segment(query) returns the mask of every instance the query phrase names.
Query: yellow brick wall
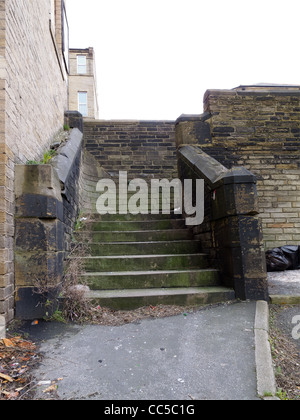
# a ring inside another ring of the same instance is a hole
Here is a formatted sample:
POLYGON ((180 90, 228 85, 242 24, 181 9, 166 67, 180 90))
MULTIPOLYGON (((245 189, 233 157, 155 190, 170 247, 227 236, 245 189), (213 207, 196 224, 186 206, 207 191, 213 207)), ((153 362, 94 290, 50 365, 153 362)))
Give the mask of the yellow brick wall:
POLYGON ((0 0, 0 164, 0 313, 5 316, 6 321, 12 320, 14 313, 14 216, 15 211, 14 182, 14 168, 16 163, 24 163, 28 160, 35 160, 40 158, 48 148, 52 137, 63 126, 64 112, 67 108, 67 74, 63 64, 61 52, 61 0, 0 0), (56 15, 51 14, 53 1, 56 6, 56 15))
POLYGON ((259 204, 263 226, 265 246, 268 249, 289 244, 300 245, 300 119, 300 89, 296 87, 290 88, 282 87, 227 90, 211 90, 206 93, 205 100, 205 110, 213 115, 209 121, 211 126, 212 142, 203 146, 204 150, 219 160, 227 167, 238 166, 244 166, 256 175, 258 179, 259 204))
MULTIPOLYGON (((63 126, 64 112, 67 108, 67 75, 62 62, 62 56, 57 57, 56 51, 61 52, 60 44, 54 44, 49 23, 51 7, 51 0, 6 0, 5 17, 6 21, 5 40, 5 57, 7 70, 6 87, 6 143, 14 153, 16 162, 25 162, 42 156, 49 144, 51 137, 63 126)), ((56 37, 60 40, 58 28, 56 28, 56 37)), ((61 11, 59 4, 57 10, 61 11)))

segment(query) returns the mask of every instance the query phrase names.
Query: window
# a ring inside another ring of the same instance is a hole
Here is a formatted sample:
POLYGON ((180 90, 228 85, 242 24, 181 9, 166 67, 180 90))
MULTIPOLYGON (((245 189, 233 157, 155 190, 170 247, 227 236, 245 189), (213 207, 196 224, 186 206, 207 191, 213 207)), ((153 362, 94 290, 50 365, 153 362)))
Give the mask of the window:
POLYGON ((78 110, 82 115, 83 117, 87 117, 88 115, 87 97, 87 92, 78 92, 78 110))
POLYGON ((69 29, 67 17, 65 8, 65 4, 63 0, 62 2, 62 50, 65 64, 67 72, 69 73, 69 29))
POLYGON ((86 56, 82 55, 78 55, 77 58, 77 73, 80 74, 86 74, 87 72, 87 63, 86 56))
POLYGON ((55 0, 51 0, 49 14, 49 18, 51 22, 51 27, 54 34, 55 32, 55 0))

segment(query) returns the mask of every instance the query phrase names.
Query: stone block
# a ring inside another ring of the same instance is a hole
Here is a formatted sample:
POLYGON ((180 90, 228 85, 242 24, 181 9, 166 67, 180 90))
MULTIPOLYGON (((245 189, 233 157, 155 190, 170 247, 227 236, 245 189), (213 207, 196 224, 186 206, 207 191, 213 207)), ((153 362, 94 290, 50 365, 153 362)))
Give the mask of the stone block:
POLYGON ((260 246, 262 242, 263 238, 262 229, 262 224, 260 218, 257 216, 241 215, 243 216, 237 216, 225 218, 212 222, 212 228, 214 235, 215 246, 218 248, 221 246, 230 247, 238 247, 242 244, 245 246, 260 246))
POLYGON ((206 122, 207 117, 210 117, 210 114, 206 114, 202 115, 183 115, 177 119, 175 128, 176 146, 177 148, 183 145, 192 144, 206 144, 211 143, 212 138, 211 135, 211 129, 210 124, 206 122))
POLYGON ((23 195, 16 199, 16 218, 31 218, 52 219, 56 219, 63 220, 63 205, 62 201, 56 198, 43 195, 35 194, 30 194, 28 193, 23 195))
POLYGON ((54 252, 63 250, 64 242, 64 224, 60 221, 56 219, 38 219, 34 218, 32 219, 16 219, 15 234, 15 247, 16 251, 45 251, 54 252))
POLYGON ((15 195, 17 199, 24 195, 42 195, 42 196, 55 198, 59 201, 61 201, 61 188, 59 180, 57 175, 54 169, 51 165, 15 165, 15 195))
POLYGON ((71 128, 76 128, 80 130, 83 134, 83 119, 82 114, 81 114, 77 111, 66 111, 65 114, 65 124, 69 126, 71 128))
POLYGON ((31 287, 20 287, 16 289, 15 312, 15 318, 17 319, 26 320, 41 319, 46 316, 50 316, 58 309, 59 305, 59 300, 58 298, 60 289, 59 287, 51 289, 41 294, 38 289, 31 287))
POLYGON ((231 248, 227 247, 219 249, 217 251, 221 273, 222 282, 225 286, 234 288, 237 298, 243 300, 268 300, 268 289, 265 262, 264 250, 259 247, 255 247, 241 248, 242 247, 231 248))
POLYGON ((48 252, 42 251, 32 252, 20 251, 15 253, 15 280, 16 286, 23 286, 27 287, 34 286, 40 286, 44 288, 56 286, 62 281, 64 267, 63 265, 65 254, 64 252, 48 252))
POLYGON ((229 216, 253 214, 258 214, 259 212, 257 193, 256 184, 253 182, 247 182, 247 178, 245 183, 235 182, 233 177, 232 183, 224 184, 215 190, 215 198, 212 202, 212 216, 213 220, 220 219, 229 216))
POLYGON ((82 132, 76 128, 71 131, 70 137, 66 145, 61 148, 57 156, 52 159, 52 164, 55 169, 62 186, 64 188, 67 181, 72 171, 75 160, 81 151, 82 141, 83 137, 82 132))

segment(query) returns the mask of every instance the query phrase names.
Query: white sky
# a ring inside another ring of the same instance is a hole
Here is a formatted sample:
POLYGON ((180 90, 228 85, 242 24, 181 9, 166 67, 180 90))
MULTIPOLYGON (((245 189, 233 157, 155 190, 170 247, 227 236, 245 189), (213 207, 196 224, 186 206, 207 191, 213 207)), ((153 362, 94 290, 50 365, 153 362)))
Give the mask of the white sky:
POLYGON ((67 9, 70 31, 70 48, 95 47, 100 113, 100 119, 176 119, 183 113, 199 114, 203 112, 203 95, 207 89, 230 89, 243 84, 269 83, 292 84, 300 84, 300 0, 295 0, 150 0, 67 0, 67 9))

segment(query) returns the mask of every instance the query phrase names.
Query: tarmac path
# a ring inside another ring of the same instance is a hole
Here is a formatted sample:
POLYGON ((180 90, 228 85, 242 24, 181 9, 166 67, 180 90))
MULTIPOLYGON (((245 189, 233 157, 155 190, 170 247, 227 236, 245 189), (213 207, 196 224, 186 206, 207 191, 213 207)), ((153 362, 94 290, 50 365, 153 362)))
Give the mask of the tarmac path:
POLYGON ((136 323, 117 327, 93 325, 78 326, 53 323, 40 323, 36 326, 27 325, 27 331, 31 339, 40 344, 40 350, 44 355, 41 365, 33 372, 36 382, 43 381, 43 385, 37 387, 36 399, 46 399, 50 395, 44 392, 52 380, 57 384, 56 399, 69 400, 239 400, 258 400, 257 393, 254 327, 256 306, 255 302, 240 302, 231 304, 217 305, 194 312, 161 319, 146 319, 136 323))

